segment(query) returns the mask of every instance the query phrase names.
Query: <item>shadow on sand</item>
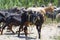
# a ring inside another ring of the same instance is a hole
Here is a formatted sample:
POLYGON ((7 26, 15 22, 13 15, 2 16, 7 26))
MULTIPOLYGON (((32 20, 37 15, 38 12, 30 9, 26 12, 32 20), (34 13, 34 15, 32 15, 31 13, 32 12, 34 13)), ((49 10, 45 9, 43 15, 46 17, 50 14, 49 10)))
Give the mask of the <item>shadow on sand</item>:
POLYGON ((35 40, 37 38, 32 37, 20 36, 21 37, 16 36, 16 37, 24 39, 22 38, 25 38, 27 40, 31 40, 31 39, 35 40))

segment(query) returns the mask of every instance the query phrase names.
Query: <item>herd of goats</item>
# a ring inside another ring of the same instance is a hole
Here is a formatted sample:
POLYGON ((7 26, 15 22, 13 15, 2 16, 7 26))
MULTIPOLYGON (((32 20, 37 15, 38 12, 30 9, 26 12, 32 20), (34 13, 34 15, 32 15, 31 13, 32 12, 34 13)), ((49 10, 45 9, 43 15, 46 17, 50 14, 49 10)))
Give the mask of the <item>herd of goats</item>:
POLYGON ((8 9, 1 9, 0 12, 0 23, 3 22, 5 24, 1 26, 3 27, 0 27, 1 36, 3 34, 3 30, 7 27, 7 30, 8 28, 11 32, 12 31, 12 33, 16 33, 12 30, 13 25, 15 26, 19 26, 19 30, 17 31, 18 33, 18 38, 20 36, 20 32, 23 31, 24 31, 26 38, 28 33, 27 27, 29 27, 29 25, 33 25, 33 23, 36 27, 38 33, 38 37, 40 40, 40 36, 42 25, 43 24, 45 19, 46 19, 46 15, 48 18, 52 18, 52 20, 56 18, 56 16, 59 16, 60 14, 59 15, 60 11, 60 7, 55 7, 52 5, 51 5, 44 7, 45 6, 39 7, 34 7, 36 6, 26 8, 22 7, 23 8, 17 8, 19 7, 8 9))

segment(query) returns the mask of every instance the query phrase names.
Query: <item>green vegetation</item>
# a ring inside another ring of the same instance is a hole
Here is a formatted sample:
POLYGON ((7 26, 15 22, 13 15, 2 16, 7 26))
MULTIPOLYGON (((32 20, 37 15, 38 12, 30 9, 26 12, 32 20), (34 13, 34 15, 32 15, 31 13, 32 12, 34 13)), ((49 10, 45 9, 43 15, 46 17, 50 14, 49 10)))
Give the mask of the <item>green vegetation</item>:
POLYGON ((44 24, 49 24, 54 23, 58 23, 58 20, 57 19, 53 19, 53 22, 51 18, 46 18, 44 22, 44 24))
POLYGON ((55 36, 54 39, 56 40, 60 40, 60 36, 55 36))
POLYGON ((56 18, 56 20, 59 24, 60 21, 60 16, 56 18))
MULTIPOLYGON (((39 6, 43 4, 47 5, 48 3, 52 2, 54 5, 58 6, 60 2, 58 2, 58 0, 0 0, 0 9, 7 9, 15 6, 21 7, 24 6, 24 7, 29 7, 29 6, 32 6, 34 3, 35 5, 39 6)), ((60 1, 60 0, 59 1, 60 1)))

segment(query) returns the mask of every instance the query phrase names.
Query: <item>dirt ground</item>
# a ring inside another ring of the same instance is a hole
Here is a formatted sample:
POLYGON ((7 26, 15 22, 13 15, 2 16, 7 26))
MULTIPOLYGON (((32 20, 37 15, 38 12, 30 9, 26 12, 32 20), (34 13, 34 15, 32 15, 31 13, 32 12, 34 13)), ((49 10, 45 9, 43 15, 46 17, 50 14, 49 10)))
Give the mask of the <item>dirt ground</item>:
MULTIPOLYGON (((41 30, 41 39, 38 39, 38 36, 37 31, 34 25, 30 27, 28 27, 29 32, 28 30, 29 33, 28 36, 28 40, 55 40, 56 36, 60 36, 60 28, 57 26, 60 25, 60 23, 56 24, 52 23, 49 24, 43 24, 43 26, 41 30), (33 28, 33 26, 34 26, 34 27, 33 28)), ((0 35, 0 40, 26 40, 25 37, 24 32, 21 32, 21 33, 20 37, 17 37, 17 34, 13 34, 10 32, 6 32, 7 30, 5 28, 4 33, 3 35, 0 35)), ((13 28, 14 31, 18 30, 18 27, 14 28, 16 27, 13 28)))

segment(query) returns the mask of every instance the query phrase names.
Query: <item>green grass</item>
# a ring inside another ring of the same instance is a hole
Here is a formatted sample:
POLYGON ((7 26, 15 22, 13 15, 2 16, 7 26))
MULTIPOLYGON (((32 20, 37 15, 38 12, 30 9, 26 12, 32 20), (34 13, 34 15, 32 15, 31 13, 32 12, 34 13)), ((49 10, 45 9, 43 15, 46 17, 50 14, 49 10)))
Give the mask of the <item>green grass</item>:
POLYGON ((22 7, 22 6, 26 7, 33 6, 31 5, 36 4, 37 6, 41 6, 43 4, 47 5, 48 3, 53 2, 54 5, 58 5, 58 0, 0 0, 0 9, 6 9, 11 8, 15 6, 22 7))
POLYGON ((46 18, 46 21, 45 19, 44 24, 56 23, 58 23, 56 19, 52 21, 51 18, 46 18))
POLYGON ((54 39, 56 40, 60 40, 60 36, 55 36, 54 39))
POLYGON ((56 18, 56 20, 59 24, 60 20, 60 17, 56 18))

